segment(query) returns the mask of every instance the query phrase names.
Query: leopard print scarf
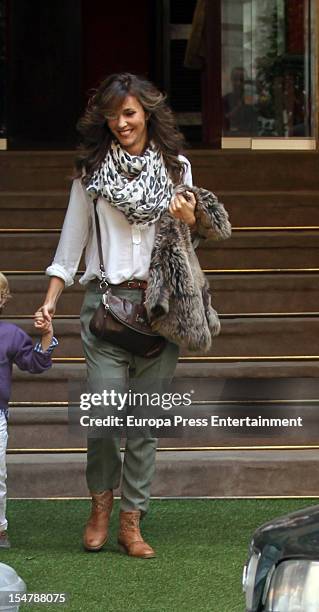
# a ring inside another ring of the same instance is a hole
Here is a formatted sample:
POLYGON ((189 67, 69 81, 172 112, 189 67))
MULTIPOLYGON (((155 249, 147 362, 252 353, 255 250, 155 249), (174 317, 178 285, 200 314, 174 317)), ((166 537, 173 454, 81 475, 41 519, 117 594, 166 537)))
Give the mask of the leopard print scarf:
POLYGON ((162 154, 152 142, 142 156, 132 156, 123 149, 117 142, 113 141, 102 164, 94 173, 86 189, 92 197, 100 195, 112 205, 124 213, 130 224, 136 224, 142 229, 154 224, 168 207, 173 193, 173 185, 166 168, 162 154))

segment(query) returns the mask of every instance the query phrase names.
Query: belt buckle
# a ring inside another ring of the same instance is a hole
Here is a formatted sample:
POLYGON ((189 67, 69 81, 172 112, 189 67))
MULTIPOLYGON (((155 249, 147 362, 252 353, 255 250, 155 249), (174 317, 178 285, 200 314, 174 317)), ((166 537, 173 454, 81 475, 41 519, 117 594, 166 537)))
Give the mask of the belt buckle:
POLYGON ((132 280, 130 280, 126 283, 128 284, 128 288, 130 288, 135 285, 136 281, 132 280))

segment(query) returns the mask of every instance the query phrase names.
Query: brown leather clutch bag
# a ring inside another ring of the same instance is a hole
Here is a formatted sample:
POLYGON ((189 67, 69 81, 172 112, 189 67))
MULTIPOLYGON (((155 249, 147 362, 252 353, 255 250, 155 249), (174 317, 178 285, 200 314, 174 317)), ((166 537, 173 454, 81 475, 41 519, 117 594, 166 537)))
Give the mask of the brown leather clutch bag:
POLYGON ((89 326, 90 331, 96 336, 101 339, 112 343, 134 354, 148 358, 155 357, 160 354, 166 344, 166 340, 161 336, 153 332, 148 322, 145 308, 143 303, 134 303, 124 298, 112 294, 111 288, 109 286, 102 297, 102 301, 92 317, 89 326))

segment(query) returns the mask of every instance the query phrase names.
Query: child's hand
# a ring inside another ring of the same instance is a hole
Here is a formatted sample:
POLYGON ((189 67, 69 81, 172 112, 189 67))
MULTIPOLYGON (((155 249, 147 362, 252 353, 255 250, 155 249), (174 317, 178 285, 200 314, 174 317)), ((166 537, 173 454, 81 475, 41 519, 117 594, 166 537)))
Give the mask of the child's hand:
POLYGON ((34 318, 35 319, 34 323, 34 327, 39 331, 41 335, 50 334, 54 335, 53 334, 53 329, 52 322, 50 321, 45 320, 45 319, 41 310, 40 310, 35 313, 34 318))

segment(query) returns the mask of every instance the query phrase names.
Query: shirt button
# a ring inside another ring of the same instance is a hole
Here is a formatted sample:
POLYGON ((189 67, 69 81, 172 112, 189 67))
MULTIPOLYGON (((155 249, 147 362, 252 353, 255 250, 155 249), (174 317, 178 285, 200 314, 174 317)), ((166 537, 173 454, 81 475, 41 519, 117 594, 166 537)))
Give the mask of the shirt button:
POLYGON ((141 232, 138 226, 136 225, 132 225, 132 238, 133 244, 140 244, 141 242, 141 232))

